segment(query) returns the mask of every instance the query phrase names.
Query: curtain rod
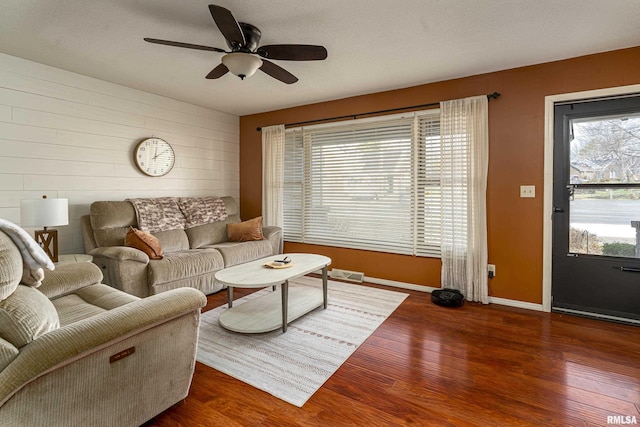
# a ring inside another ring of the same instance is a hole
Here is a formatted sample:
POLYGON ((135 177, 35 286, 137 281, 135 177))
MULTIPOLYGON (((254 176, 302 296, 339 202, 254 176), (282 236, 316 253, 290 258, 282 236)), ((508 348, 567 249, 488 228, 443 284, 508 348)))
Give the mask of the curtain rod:
MULTIPOLYGON (((323 122, 350 118, 355 119, 360 116, 372 115, 374 114, 387 113, 401 111, 411 109, 427 107, 437 106, 441 103, 437 102, 430 103, 389 109, 388 109, 355 114, 325 118, 291 123, 288 123, 283 126, 287 127, 296 126, 314 123, 319 123, 323 122)), ((497 92, 492 93, 487 95, 488 100, 497 99, 501 94, 497 92)), ((255 131, 261 131, 263 127, 257 127, 255 131)))

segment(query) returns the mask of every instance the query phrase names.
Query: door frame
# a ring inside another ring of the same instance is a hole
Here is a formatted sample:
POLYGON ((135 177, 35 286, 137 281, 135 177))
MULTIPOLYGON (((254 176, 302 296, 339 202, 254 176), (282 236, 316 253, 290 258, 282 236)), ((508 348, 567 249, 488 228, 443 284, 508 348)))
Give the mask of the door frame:
POLYGON ((544 146, 544 175, 543 180, 544 184, 543 199, 543 261, 542 306, 543 311, 550 312, 552 304, 552 221, 553 193, 553 156, 554 134, 554 104, 558 102, 579 101, 595 98, 618 96, 636 93, 640 93, 640 84, 561 94, 545 96, 545 123, 544 146))

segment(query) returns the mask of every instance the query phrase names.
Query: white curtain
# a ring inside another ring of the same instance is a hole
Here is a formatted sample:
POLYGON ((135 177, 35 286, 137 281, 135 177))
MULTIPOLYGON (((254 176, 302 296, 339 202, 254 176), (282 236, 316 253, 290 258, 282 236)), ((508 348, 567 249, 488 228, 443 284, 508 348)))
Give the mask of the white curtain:
POLYGON ((488 100, 485 95, 457 100, 441 102, 441 159, 442 245, 441 249, 442 271, 442 287, 459 289, 469 301, 488 303, 486 202, 486 195, 488 160, 488 100))
POLYGON ((262 167, 263 171, 262 188, 262 207, 263 225, 283 227, 283 203, 284 169, 285 131, 284 125, 276 125, 262 128, 262 167))

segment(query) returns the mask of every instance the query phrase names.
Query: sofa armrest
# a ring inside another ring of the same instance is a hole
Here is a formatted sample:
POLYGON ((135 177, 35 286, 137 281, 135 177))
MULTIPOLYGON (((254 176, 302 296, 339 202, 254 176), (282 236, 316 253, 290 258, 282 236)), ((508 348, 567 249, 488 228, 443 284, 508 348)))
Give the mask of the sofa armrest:
POLYGON ((149 257, 143 252, 134 248, 122 246, 115 246, 113 247, 100 247, 89 252, 93 257, 93 263, 100 267, 104 276, 103 282, 115 288, 136 296, 143 298, 149 296, 149 291, 147 273, 147 269, 149 262, 149 257))
POLYGON ((95 248, 88 253, 94 257, 103 257, 121 261, 126 260, 135 261, 146 264, 149 262, 149 257, 141 250, 125 246, 115 246, 111 247, 103 247, 95 248))
POLYGON ((273 255, 275 255, 283 253, 283 233, 281 227, 273 226, 262 226, 263 236, 271 242, 273 250, 273 255))
POLYGON ((184 315, 193 315, 196 319, 196 330, 201 309, 206 303, 206 296, 201 292, 192 288, 179 288, 133 302, 71 324, 43 335, 20 349, 20 355, 0 373, 0 406, 25 385, 42 375, 73 362, 87 355, 100 350, 112 344, 184 315))
POLYGON ((38 289, 46 296, 51 299, 66 295, 84 287, 100 283, 103 279, 103 275, 99 267, 92 263, 88 262, 80 262, 76 263, 59 265, 52 271, 44 270, 44 278, 41 285, 38 289))

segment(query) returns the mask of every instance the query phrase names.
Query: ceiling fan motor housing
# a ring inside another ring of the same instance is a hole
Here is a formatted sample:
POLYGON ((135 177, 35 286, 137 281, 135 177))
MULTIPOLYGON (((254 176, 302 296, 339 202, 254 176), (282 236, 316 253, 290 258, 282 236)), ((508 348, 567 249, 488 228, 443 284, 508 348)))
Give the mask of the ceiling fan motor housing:
POLYGON ((257 48, 259 44, 261 37, 261 31, 256 27, 252 25, 247 23, 239 22, 238 25, 239 25, 244 36, 245 41, 244 45, 240 46, 233 46, 227 39, 226 42, 230 49, 235 52, 236 51, 249 53, 253 53, 257 48))

